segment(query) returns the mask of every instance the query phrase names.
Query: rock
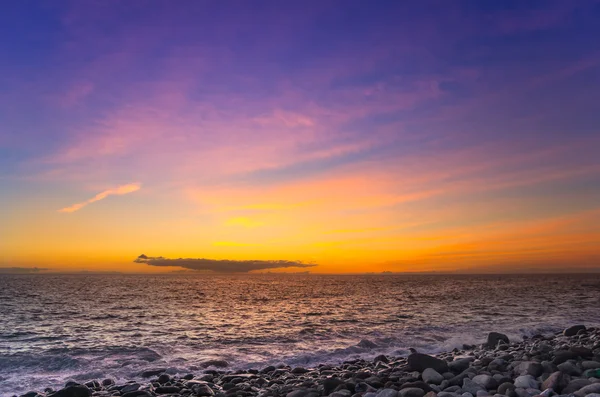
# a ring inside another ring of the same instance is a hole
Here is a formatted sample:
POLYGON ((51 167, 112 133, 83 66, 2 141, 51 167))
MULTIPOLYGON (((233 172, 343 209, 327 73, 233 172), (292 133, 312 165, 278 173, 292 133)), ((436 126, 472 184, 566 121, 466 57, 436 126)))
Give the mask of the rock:
POLYGON ((516 387, 515 386, 513 383, 508 382, 504 382, 499 386, 497 390, 499 394, 501 394, 506 395, 508 391, 514 391, 516 387))
POLYGON ((506 367, 506 361, 502 359, 498 358, 493 360, 488 364, 488 370, 491 371, 503 371, 506 367))
POLYGON ((576 376, 580 376, 582 373, 581 369, 580 369, 569 361, 565 361, 567 362, 562 363, 557 366, 560 372, 562 372, 566 374, 576 376))
POLYGON ((600 369, 589 369, 591 370, 586 370, 583 375, 584 377, 589 378, 600 378, 600 369))
POLYGON ((575 357, 590 358, 594 357, 593 356, 593 350, 586 347, 580 346, 573 346, 568 350, 573 353, 575 357))
POLYGON ((570 359, 574 359, 577 358, 577 354, 574 353, 570 351, 564 350, 559 350, 554 353, 554 358, 552 361, 552 363, 557 365, 558 364, 562 363, 570 359))
POLYGON ((212 396, 215 394, 213 390, 205 383, 199 383, 201 382, 194 383, 186 382, 186 387, 191 389, 195 395, 200 396, 212 396))
POLYGON ((425 395, 425 391, 419 388, 413 387, 409 387, 403 389, 398 392, 400 397, 422 397, 425 395))
POLYGON ((578 391, 574 392, 575 396, 580 397, 584 397, 590 394, 600 394, 600 382, 596 383, 594 383, 583 387, 578 390, 578 391))
POLYGON ((120 391, 122 394, 131 392, 136 391, 140 388, 140 384, 136 383, 131 383, 133 384, 129 384, 125 385, 122 389, 121 387, 120 391))
POLYGON ((563 389, 563 388, 567 386, 568 382, 568 377, 560 371, 558 371, 549 375, 549 376, 542 384, 542 389, 553 389, 556 393, 560 393, 563 389))
POLYGON ((326 396, 330 394, 340 385, 344 384, 344 381, 338 378, 326 378, 323 383, 324 391, 324 395, 326 396))
POLYGON ((431 392, 427 392, 424 396, 425 397, 437 397, 437 393, 433 391, 429 391, 431 392))
POLYGON ((583 325, 575 325, 568 328, 563 331, 563 335, 568 336, 575 336, 580 330, 584 330, 587 328, 583 325))
POLYGON ((585 370, 592 369, 596 369, 600 368, 600 362, 596 361, 583 361, 581 364, 583 369, 585 370))
POLYGON ((593 393, 585 395, 585 397, 600 397, 600 393, 593 393))
POLYGON ((452 392, 448 392, 442 391, 437 394, 437 397, 460 397, 460 395, 456 393, 452 392))
POLYGON ((174 386, 161 386, 157 388, 156 387, 155 392, 158 394, 178 394, 181 389, 180 387, 174 386))
POLYGON ((157 382, 162 385, 163 385, 170 381, 171 379, 171 377, 167 374, 162 374, 158 377, 157 382))
POLYGON ((448 362, 449 370, 455 373, 460 373, 467 369, 472 361, 473 361, 473 358, 460 358, 462 359, 457 359, 449 363, 448 362))
POLYGON ((393 389, 382 389, 382 390, 378 392, 376 396, 379 397, 397 397, 398 395, 398 391, 393 389))
POLYGON ((463 381, 462 390, 471 394, 474 396, 478 394, 476 393, 481 390, 485 390, 485 388, 481 385, 473 380, 469 379, 470 378, 465 378, 463 381))
POLYGON ((303 374, 309 372, 311 372, 307 369, 302 367, 296 367, 290 372, 293 374, 303 374))
POLYGON ((109 378, 105 379, 101 382, 102 386, 107 387, 105 386, 110 386, 115 384, 115 381, 112 379, 109 378))
POLYGON ((83 385, 71 385, 52 394, 52 397, 88 397, 92 395, 92 391, 87 387, 83 385))
POLYGON ((504 343, 509 344, 510 342, 507 336, 504 334, 496 332, 490 332, 488 335, 486 345, 489 347, 494 348, 498 345, 499 341, 504 343))
POLYGON ((287 393, 286 397, 318 397, 319 395, 317 391, 312 389, 301 389, 299 390, 295 390, 291 392, 287 393))
POLYGON ((260 370, 260 373, 267 373, 275 371, 277 368, 274 366, 268 366, 260 370))
POLYGON ((465 393, 462 393, 461 397, 474 397, 473 394, 472 394, 468 392, 463 392, 465 393))
POLYGON ((122 394, 121 397, 153 397, 153 394, 145 390, 135 390, 137 391, 133 391, 126 393, 122 394))
MULTIPOLYGON (((476 396, 479 397, 489 396, 489 393, 485 390, 481 390, 477 392, 476 396)), ((504 345, 502 346, 507 346, 505 345, 504 345)))
POLYGON ((166 368, 156 368, 154 369, 146 370, 141 372, 140 375, 143 378, 149 378, 160 374, 166 371, 166 368))
POLYGON ((373 360, 374 363, 381 362, 385 363, 389 363, 389 362, 388 358, 384 355, 383 354, 381 355, 376 356, 373 360))
POLYGON ((221 368, 225 368, 229 366, 229 364, 227 361, 223 360, 213 359, 215 360, 209 360, 205 361, 200 365, 204 368, 212 367, 221 368))
POLYGON ((378 345, 371 341, 366 339, 361 339, 357 345, 359 347, 361 347, 367 349, 371 349, 379 347, 378 346, 378 345))
POLYGON ((427 383, 435 384, 436 385, 440 385, 444 380, 444 376, 442 375, 434 369, 432 368, 427 368, 423 371, 422 375, 422 379, 427 383))
POLYGON ((537 362, 531 361, 525 361, 520 363, 516 368, 515 366, 515 372, 521 375, 531 375, 534 377, 540 376, 543 372, 543 368, 542 364, 537 362))
POLYGON ((423 372, 426 368, 431 368, 440 373, 448 371, 448 363, 445 361, 432 356, 420 353, 413 353, 408 356, 408 365, 411 370, 416 371, 423 372))
POLYGON ((480 385, 486 389, 486 390, 490 390, 497 389, 498 385, 498 383, 492 376, 485 374, 480 374, 472 378, 472 381, 480 385))
POLYGON ((576 379, 572 381, 562 390, 561 394, 571 394, 591 384, 591 381, 588 379, 576 379))
POLYGON ((528 388, 537 389, 539 385, 538 383, 533 376, 529 375, 522 375, 518 377, 517 377, 514 382, 514 386, 517 388, 521 388, 526 389, 528 388))

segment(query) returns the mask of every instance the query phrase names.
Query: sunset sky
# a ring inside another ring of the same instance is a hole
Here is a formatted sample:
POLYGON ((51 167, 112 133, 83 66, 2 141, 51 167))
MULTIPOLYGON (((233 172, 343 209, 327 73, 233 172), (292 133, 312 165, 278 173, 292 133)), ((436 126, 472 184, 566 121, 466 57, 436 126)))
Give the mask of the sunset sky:
POLYGON ((171 271, 185 268, 306 271, 317 273, 402 271, 599 269, 600 258, 600 1, 141 1, 14 1, 3 4, 0 21, 0 267, 42 267, 54 270, 171 271))

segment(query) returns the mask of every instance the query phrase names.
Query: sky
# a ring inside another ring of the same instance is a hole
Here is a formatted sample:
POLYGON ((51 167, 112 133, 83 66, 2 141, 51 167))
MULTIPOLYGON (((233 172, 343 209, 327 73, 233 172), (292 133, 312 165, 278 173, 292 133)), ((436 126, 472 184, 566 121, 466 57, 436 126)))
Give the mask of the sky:
POLYGON ((230 1, 15 1, 3 5, 0 23, 0 267, 137 272, 160 272, 186 269, 220 271, 309 271, 314 273, 436 271, 560 271, 600 269, 600 31, 598 1, 230 1))

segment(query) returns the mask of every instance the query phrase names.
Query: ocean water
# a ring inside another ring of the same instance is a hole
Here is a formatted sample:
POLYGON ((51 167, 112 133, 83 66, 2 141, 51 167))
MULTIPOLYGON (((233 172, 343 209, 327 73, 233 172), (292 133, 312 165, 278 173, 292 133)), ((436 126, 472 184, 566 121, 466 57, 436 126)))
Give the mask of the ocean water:
POLYGON ((483 341, 489 331, 500 331, 515 339, 534 334, 555 332, 575 323, 600 326, 600 275, 521 275, 487 276, 407 275, 322 276, 312 275, 212 275, 192 274, 144 275, 0 275, 0 396, 60 386, 70 379, 81 381, 111 377, 121 381, 136 379, 142 370, 162 367, 173 373, 199 372, 204 361, 211 359, 226 359, 232 368, 256 368, 279 363, 300 366, 339 362, 354 357, 373 357, 381 353, 405 355, 409 347, 432 353, 483 341))

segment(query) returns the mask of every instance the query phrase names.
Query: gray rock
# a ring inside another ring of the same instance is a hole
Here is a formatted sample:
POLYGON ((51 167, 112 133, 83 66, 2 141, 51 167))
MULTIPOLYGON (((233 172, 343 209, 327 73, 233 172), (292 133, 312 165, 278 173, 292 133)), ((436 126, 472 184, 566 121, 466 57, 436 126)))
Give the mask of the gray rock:
POLYGON ((330 394, 340 385, 346 383, 342 380, 338 378, 326 378, 323 383, 324 389, 324 395, 326 396, 330 394))
POLYGON ((542 388, 547 389, 549 388, 553 390, 557 393, 560 393, 563 389, 563 388, 567 386, 568 382, 568 377, 560 371, 558 371, 549 375, 547 379, 542 383, 542 388))
POLYGON ((531 375, 534 377, 540 376, 543 372, 543 368, 542 364, 537 362, 531 361, 523 361, 519 365, 515 367, 515 372, 521 375, 531 375))
POLYGON ((295 390, 286 394, 286 397, 317 397, 320 395, 319 394, 316 390, 312 389, 298 389, 300 390, 295 390))
POLYGON ((141 372, 140 375, 143 378, 148 378, 159 375, 160 374, 166 371, 166 368, 154 368, 156 369, 152 369, 146 370, 141 372))
POLYGON ((600 368, 600 362, 596 361, 592 361, 586 360, 587 361, 583 361, 581 364, 584 370, 592 369, 596 369, 600 368))
POLYGON ((503 342, 504 343, 509 344, 510 342, 507 336, 504 334, 496 332, 490 332, 488 335, 486 344, 488 347, 492 347, 492 348, 497 346, 499 342, 503 342))
POLYGON ((465 392, 461 394, 461 397, 474 397, 473 394, 469 393, 470 392, 465 392))
POLYGON ((444 380, 444 376, 442 375, 434 369, 432 368, 427 368, 423 371, 422 375, 422 379, 427 383, 435 384, 436 385, 440 385, 444 380))
POLYGON ((470 393, 474 396, 476 395, 478 391, 486 389, 481 385, 473 380, 472 380, 468 378, 464 378, 462 388, 463 392, 466 392, 470 393))
POLYGON ((410 387, 402 389, 398 392, 400 397, 422 397, 425 395, 425 391, 422 389, 414 387, 410 387))
POLYGON ((439 373, 441 373, 448 371, 448 365, 447 361, 442 360, 435 357, 420 353, 414 353, 409 355, 407 359, 409 368, 414 371, 424 372, 423 371, 428 368, 432 368, 439 373))
POLYGON ((488 390, 496 389, 498 387, 498 383, 492 376, 485 374, 480 374, 472 378, 472 382, 473 381, 488 390))
POLYGON ((170 381, 171 379, 171 377, 167 374, 162 374, 158 377, 157 382, 162 385, 170 381))
POLYGON ((377 393, 377 397, 397 397, 398 395, 398 391, 393 389, 383 389, 377 393))
POLYGON ((181 389, 180 387, 174 386, 161 386, 157 388, 156 387, 155 392, 158 394, 178 394, 181 389))
POLYGON ((575 392, 591 384, 591 381, 588 379, 574 379, 563 389, 561 393, 564 394, 570 394, 575 392))
POLYGON ((206 384, 195 384, 193 385, 192 385, 191 389, 197 397, 198 396, 212 396, 215 394, 213 390, 206 384))
POLYGON ((582 370, 580 369, 572 363, 568 361, 565 362, 557 365, 559 371, 569 375, 578 376, 582 375, 582 370))
POLYGON ((229 366, 229 363, 225 360, 220 360, 217 359, 213 360, 209 360, 205 361, 200 365, 204 368, 213 367, 221 368, 225 368, 229 366))
POLYGON ((489 396, 489 395, 488 391, 485 390, 481 390, 477 392, 476 396, 479 397, 489 396))
POLYGON ((593 383, 589 385, 585 386, 578 390, 578 391, 574 392, 575 396, 580 397, 584 397, 588 395, 589 394, 600 394, 600 382, 596 383, 593 383))
POLYGON ((131 383, 133 384, 128 384, 121 388, 120 391, 122 394, 131 392, 136 391, 139 389, 141 385, 137 383, 131 383))
POLYGON ((456 374, 464 371, 468 368, 469 368, 470 363, 475 359, 473 358, 460 358, 462 359, 457 359, 449 363, 448 362, 449 370, 456 374))
POLYGON ((507 395, 506 394, 507 392, 516 390, 515 389, 515 385, 512 383, 508 382, 504 382, 499 386, 497 390, 499 394, 507 395))
POLYGON ((563 333, 566 336, 575 336, 580 330, 584 330, 587 328, 583 325, 574 325, 564 330, 563 333))
POLYGON ((311 372, 307 369, 302 367, 296 367, 289 371, 293 374, 303 374, 309 372, 311 372))
POLYGON ((460 395, 460 394, 453 392, 449 392, 443 391, 439 393, 438 392, 437 397, 459 397, 460 395))
POLYGON ((525 389, 529 388, 536 389, 538 388, 539 384, 533 376, 529 375, 522 375, 518 377, 517 377, 514 382, 514 386, 517 388, 521 388, 525 389))
POLYGON ((87 387, 83 385, 71 385, 60 390, 51 395, 54 397, 88 397, 92 395, 92 391, 87 387))
POLYGON ((446 392, 457 393, 461 391, 461 387, 457 385, 453 386, 451 386, 444 389, 443 391, 446 392))
POLYGON ((586 395, 584 396, 586 397, 600 397, 600 393, 591 393, 586 395))

